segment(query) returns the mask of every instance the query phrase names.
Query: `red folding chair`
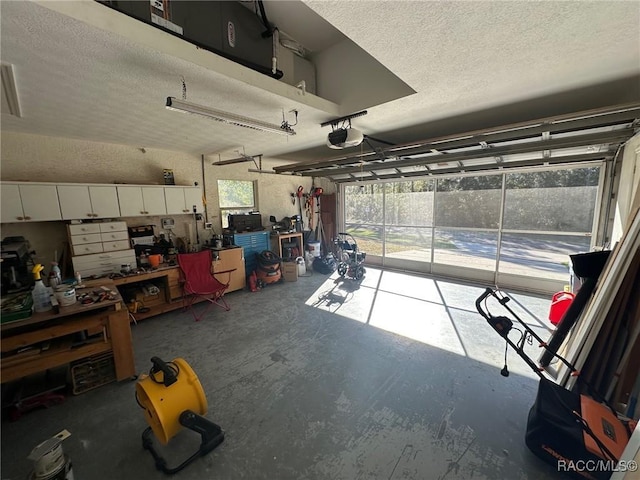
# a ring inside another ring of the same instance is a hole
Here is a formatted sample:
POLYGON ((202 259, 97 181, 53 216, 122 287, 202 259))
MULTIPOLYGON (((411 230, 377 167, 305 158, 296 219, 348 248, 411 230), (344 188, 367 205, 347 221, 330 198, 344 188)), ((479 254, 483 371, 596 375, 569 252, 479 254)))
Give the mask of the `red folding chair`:
POLYGON ((212 273, 212 261, 211 250, 207 249, 194 253, 177 254, 177 259, 181 272, 181 280, 183 288, 183 309, 190 309, 196 321, 201 319, 212 305, 216 305, 228 312, 230 308, 223 296, 229 285, 231 272, 235 271, 235 269, 212 273), (209 301, 206 307, 198 316, 194 310, 193 303, 201 299, 209 301), (228 274, 227 283, 222 283, 215 275, 228 274))

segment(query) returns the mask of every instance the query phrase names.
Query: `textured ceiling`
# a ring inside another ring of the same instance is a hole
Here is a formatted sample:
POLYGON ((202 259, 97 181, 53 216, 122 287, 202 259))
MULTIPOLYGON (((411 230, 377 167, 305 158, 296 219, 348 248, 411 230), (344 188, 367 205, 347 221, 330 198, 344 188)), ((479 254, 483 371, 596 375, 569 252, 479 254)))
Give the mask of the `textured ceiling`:
MULTIPOLYGON (((12 117, 2 113, 2 130, 24 132, 203 154, 243 147, 246 153, 286 159, 331 158, 336 152, 324 147, 328 130, 318 124, 343 113, 341 106, 302 97, 294 87, 281 86, 278 81, 232 65, 209 52, 180 45, 187 43, 143 24, 134 33, 119 31, 118 24, 133 20, 124 17, 114 22, 111 18, 100 28, 65 14, 88 2, 0 2, 2 62, 13 64, 23 118, 12 117), (272 123, 280 123, 283 111, 299 110, 298 136, 287 137, 243 129, 165 110, 165 96, 182 96, 180 77, 186 78, 189 100, 272 123)), ((265 2, 265 7, 279 27, 313 50, 327 48, 346 36, 418 93, 367 109, 369 114, 354 121, 354 125, 371 135, 405 142, 428 138, 430 131, 417 126, 489 110, 495 124, 509 105, 555 94, 544 114, 566 113, 567 108, 585 109, 640 98, 640 87, 618 90, 610 88, 601 99, 589 94, 564 105, 562 93, 640 75, 640 2, 345 2, 339 1, 265 2)), ((529 111, 509 112, 509 121, 528 119, 529 111)), ((364 90, 370 80, 362 79, 364 90)))

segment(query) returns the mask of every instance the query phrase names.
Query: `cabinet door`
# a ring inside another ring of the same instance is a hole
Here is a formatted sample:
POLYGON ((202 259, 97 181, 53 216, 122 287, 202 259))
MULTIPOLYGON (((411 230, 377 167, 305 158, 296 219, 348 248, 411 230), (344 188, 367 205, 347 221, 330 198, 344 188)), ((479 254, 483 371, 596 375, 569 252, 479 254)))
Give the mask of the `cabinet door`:
POLYGON ((40 221, 61 220, 62 218, 58 198, 57 190, 55 185, 20 185, 20 194, 25 220, 34 221, 40 221))
POLYGON ((94 218, 105 218, 120 217, 120 210, 118 201, 117 190, 115 186, 89 186, 89 191, 91 202, 92 210, 94 218))
POLYGON ((212 268, 214 273, 229 270, 236 270, 228 274, 221 274, 216 277, 221 281, 226 282, 230 274, 228 292, 239 290, 244 288, 246 283, 245 268, 243 253, 243 248, 231 248, 233 249, 214 250, 214 259, 212 263, 212 268))
POLYGON ((185 205, 189 212, 193 212, 193 207, 195 204, 197 213, 203 213, 204 209, 202 195, 202 190, 198 187, 185 187, 184 190, 185 205))
POLYGON ((144 215, 145 209, 141 187, 135 186, 118 186, 117 190, 121 216, 128 217, 144 215))
POLYGON ((8 184, 2 184, 0 187, 0 214, 2 223, 8 223, 12 222, 23 221, 24 217, 18 185, 8 184))
POLYGON ((66 220, 94 218, 91 208, 91 203, 88 186, 84 185, 59 185, 57 188, 61 211, 62 211, 62 219, 66 220))
POLYGON ((191 213, 186 207, 184 193, 184 189, 180 187, 165 187, 164 190, 165 198, 166 202, 167 214, 180 214, 191 213))
POLYGON ((165 200, 164 187, 142 187, 141 190, 144 203, 144 209, 147 215, 163 215, 167 214, 167 210, 165 200))

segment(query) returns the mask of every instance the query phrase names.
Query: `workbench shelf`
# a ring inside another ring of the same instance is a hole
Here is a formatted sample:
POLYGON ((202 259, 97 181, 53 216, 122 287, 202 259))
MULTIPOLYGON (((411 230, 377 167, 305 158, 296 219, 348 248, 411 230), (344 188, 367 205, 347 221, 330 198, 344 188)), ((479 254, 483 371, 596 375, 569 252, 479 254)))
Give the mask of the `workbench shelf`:
POLYGON ((74 348, 71 342, 60 342, 46 350, 39 353, 12 361, 10 356, 2 359, 1 375, 3 383, 15 380, 36 373, 49 369, 64 365, 83 358, 102 353, 112 351, 112 345, 110 341, 105 341, 102 340, 89 342, 85 345, 74 348))
MULTIPOLYGON (((61 307, 59 312, 52 311, 33 314, 28 318, 1 325, 0 351, 3 355, 0 367, 0 382, 7 383, 37 373, 46 371, 82 359, 109 352, 113 355, 117 380, 122 380, 135 376, 135 370, 131 334, 126 312, 122 308, 122 299, 119 294, 110 299, 85 306, 79 302, 70 306, 61 307)), ((115 291, 115 287, 110 280, 86 281, 87 288, 92 289, 104 287, 115 291)))

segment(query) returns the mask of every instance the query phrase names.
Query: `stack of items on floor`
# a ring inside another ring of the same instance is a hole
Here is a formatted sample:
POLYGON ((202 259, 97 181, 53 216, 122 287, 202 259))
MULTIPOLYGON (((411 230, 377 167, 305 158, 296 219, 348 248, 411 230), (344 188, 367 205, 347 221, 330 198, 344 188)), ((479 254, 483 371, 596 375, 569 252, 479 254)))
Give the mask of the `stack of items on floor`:
POLYGON ((131 313, 143 313, 151 307, 161 305, 165 302, 165 294, 163 285, 149 282, 140 285, 120 287, 121 294, 131 313))

